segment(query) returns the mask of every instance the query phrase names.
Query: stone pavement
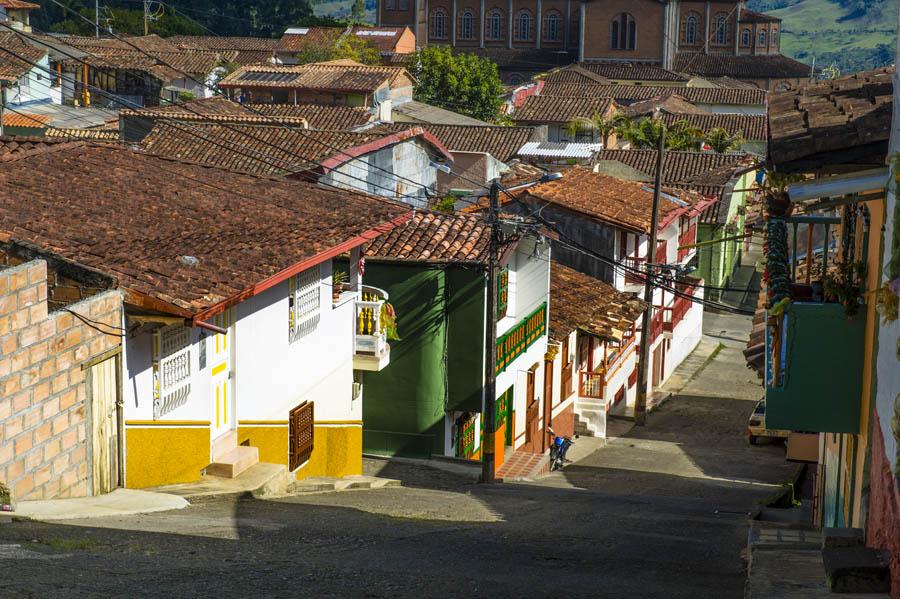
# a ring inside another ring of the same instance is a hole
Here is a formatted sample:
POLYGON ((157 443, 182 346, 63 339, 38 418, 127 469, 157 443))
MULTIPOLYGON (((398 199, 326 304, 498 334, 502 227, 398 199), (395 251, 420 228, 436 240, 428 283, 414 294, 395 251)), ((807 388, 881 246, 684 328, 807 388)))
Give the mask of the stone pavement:
POLYGON ((92 497, 52 500, 19 502, 14 512, 0 514, 0 516, 18 517, 44 521, 54 521, 125 516, 183 509, 189 505, 184 498, 164 493, 125 489, 118 489, 109 494, 92 497))

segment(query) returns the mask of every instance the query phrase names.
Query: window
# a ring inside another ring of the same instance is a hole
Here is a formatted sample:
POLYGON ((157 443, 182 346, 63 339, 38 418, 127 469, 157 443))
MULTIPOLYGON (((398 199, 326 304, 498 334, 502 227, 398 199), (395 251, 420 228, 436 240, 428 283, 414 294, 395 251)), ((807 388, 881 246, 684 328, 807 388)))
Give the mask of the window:
POLYGON ((399 10, 403 11, 407 11, 409 8, 409 0, 399 0, 398 5, 399 10))
POLYGON ((620 13, 611 21, 611 49, 628 50, 634 50, 636 46, 636 25, 633 16, 628 13, 620 13))
POLYGON ((190 392, 191 371, 190 340, 191 329, 180 324, 174 324, 157 329, 153 335, 153 420, 158 419, 186 403, 190 392))
POLYGON ((445 10, 440 8, 432 12, 431 33, 431 37, 434 39, 447 39, 447 14, 445 10))
POLYGON ((515 20, 514 39, 521 41, 529 41, 532 37, 532 24, 533 20, 531 14, 528 10, 521 10, 516 16, 515 20))
POLYGON ((319 267, 317 266, 306 270, 289 279, 289 342, 294 342, 315 331, 320 319, 320 276, 319 267))
POLYGON ((314 447, 314 403, 305 401, 289 412, 289 468, 292 472, 309 460, 314 447))
POLYGON ((486 39, 494 41, 501 40, 503 36, 503 10, 495 9, 488 13, 487 17, 486 32, 486 39))
POLYGON ((699 18, 695 13, 691 13, 685 20, 683 38, 683 43, 686 45, 696 45, 698 41, 699 18))
POLYGON ((561 399, 566 400, 572 392, 573 365, 570 352, 569 341, 569 336, 565 336, 562 341, 561 354, 562 373, 561 382, 561 399))
POLYGON ((559 13, 555 11, 551 11, 544 17, 544 25, 543 40, 550 42, 556 42, 561 41, 561 17, 559 13))
POLYGON ((749 29, 743 29, 741 33, 741 47, 749 47, 751 42, 751 33, 749 29))
POLYGON ((498 273, 497 280, 497 319, 501 319, 507 316, 509 292, 509 271, 508 267, 502 267, 498 273))
POLYGON ((771 45, 772 47, 777 49, 778 39, 778 30, 776 29, 772 29, 771 32, 771 45))
POLYGON ((467 9, 461 13, 459 24, 459 31, 458 35, 459 39, 467 40, 471 40, 475 38, 474 27, 474 14, 471 10, 467 9))
POLYGON ((764 30, 758 32, 758 37, 757 46, 761 48, 765 48, 767 41, 767 32, 764 30))
POLYGON ((714 36, 713 38, 716 45, 727 45, 729 36, 728 25, 728 21, 727 16, 723 13, 717 14, 714 21, 715 25, 714 36))
POLYGON ((385 10, 396 10, 396 0, 385 0, 384 5, 385 10))

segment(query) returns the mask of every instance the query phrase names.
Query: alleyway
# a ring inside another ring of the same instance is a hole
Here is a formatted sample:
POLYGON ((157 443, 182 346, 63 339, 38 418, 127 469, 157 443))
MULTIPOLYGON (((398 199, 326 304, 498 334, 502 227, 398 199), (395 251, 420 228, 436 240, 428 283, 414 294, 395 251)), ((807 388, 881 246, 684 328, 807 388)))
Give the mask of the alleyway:
MULTIPOLYGON (((274 501, 209 502, 175 512, 103 521, 93 520, 65 526, 24 522, 0 523, 0 595, 13 597, 154 596, 367 596, 372 597, 485 596, 696 597, 711 593, 720 598, 742 597, 745 574, 741 553, 746 541, 746 515, 756 502, 774 493, 790 472, 781 445, 748 446, 744 435, 747 418, 761 392, 753 374, 744 367, 739 340, 707 338, 722 345, 682 392, 651 415, 647 426, 616 439, 578 463, 532 484, 477 485, 450 473, 393 463, 381 473, 404 481, 405 488, 301 496, 274 501)), ((708 331, 727 338, 748 328, 738 317, 718 316, 709 319, 708 331)))

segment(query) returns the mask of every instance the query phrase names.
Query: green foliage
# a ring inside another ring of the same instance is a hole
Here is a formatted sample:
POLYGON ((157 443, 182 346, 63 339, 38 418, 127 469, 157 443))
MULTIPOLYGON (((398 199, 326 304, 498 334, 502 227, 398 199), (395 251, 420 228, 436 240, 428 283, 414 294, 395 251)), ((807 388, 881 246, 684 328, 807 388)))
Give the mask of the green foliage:
POLYGON ((455 54, 448 46, 429 46, 418 52, 411 63, 413 73, 417 80, 415 95, 417 100, 489 122, 494 122, 501 118, 501 96, 503 89, 496 64, 477 55, 463 53, 455 54))
POLYGON ((678 121, 668 126, 659 119, 644 118, 637 120, 623 120, 618 130, 619 135, 623 140, 629 142, 635 149, 654 149, 658 147, 660 137, 665 130, 666 148, 672 150, 681 150, 694 151, 699 150, 703 139, 703 133, 684 120, 678 121))
POLYGON ((452 195, 447 195, 442 198, 436 201, 433 206, 433 209, 437 211, 449 213, 453 213, 455 210, 456 198, 452 195))
POLYGON ((374 65, 381 63, 380 51, 371 42, 355 36, 350 35, 340 37, 332 47, 309 43, 305 44, 296 57, 300 64, 304 64, 342 59, 350 59, 363 64, 374 65))
POLYGON ((615 113, 608 117, 595 113, 590 119, 582 118, 575 118, 567 124, 566 129, 570 136, 575 136, 580 133, 588 131, 595 131, 605 149, 609 144, 609 138, 614 134, 621 136, 622 132, 631 125, 630 119, 622 113, 615 113))
POLYGON ((739 132, 734 135, 729 134, 724 128, 714 128, 705 133, 704 141, 714 152, 723 153, 735 151, 739 149, 744 142, 741 132, 739 132))
POLYGON ((366 12, 365 0, 354 0, 351 10, 351 18, 356 22, 360 22, 364 20, 366 12))
MULTIPOLYGON (((124 33, 138 35, 143 34, 143 11, 125 8, 111 8, 101 13, 101 31, 109 24, 115 33, 119 34, 124 33)), ((150 32, 163 36, 180 35, 202 35, 206 33, 202 27, 178 14, 165 13, 157 20, 150 22, 150 32)), ((50 31, 78 35, 92 36, 96 33, 93 23, 95 15, 93 7, 89 8, 73 6, 77 13, 89 19, 90 23, 70 12, 67 18, 49 25, 50 31)))
POLYGON ((178 93, 178 100, 181 102, 187 102, 192 101, 196 99, 196 95, 192 92, 188 91, 183 91, 178 93))
POLYGON ((397 325, 397 320, 396 313, 393 306, 389 302, 385 302, 381 307, 380 316, 381 325, 388 341, 400 341, 397 325))

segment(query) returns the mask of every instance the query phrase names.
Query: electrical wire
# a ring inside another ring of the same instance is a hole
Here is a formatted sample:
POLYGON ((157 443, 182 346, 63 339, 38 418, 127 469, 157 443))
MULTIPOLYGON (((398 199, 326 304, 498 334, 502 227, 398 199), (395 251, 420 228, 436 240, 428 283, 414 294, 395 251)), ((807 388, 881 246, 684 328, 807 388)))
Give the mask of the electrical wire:
POLYGON ((122 331, 126 330, 120 327, 116 327, 99 321, 94 321, 68 308, 63 308, 60 310, 71 314, 80 320, 86 325, 106 335, 115 337, 124 338, 126 333, 111 332, 103 329, 101 326, 122 331))

